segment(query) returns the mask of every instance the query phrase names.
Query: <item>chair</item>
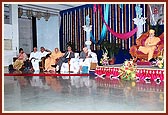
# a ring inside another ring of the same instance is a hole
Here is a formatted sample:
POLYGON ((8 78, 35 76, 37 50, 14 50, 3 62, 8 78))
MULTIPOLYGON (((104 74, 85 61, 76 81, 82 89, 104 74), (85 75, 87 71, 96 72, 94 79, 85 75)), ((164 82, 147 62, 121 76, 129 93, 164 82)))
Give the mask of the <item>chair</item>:
POLYGON ((68 59, 68 63, 63 63, 61 67, 61 71, 60 69, 61 73, 69 73, 71 72, 76 73, 77 73, 79 69, 79 53, 75 53, 75 58, 70 58, 68 59))
POLYGON ((97 54, 93 52, 91 52, 92 59, 91 60, 90 66, 90 70, 95 70, 98 64, 97 54))
MULTIPOLYGON (((40 62, 39 63, 39 68, 42 73, 45 69, 45 62, 46 58, 50 56, 52 54, 50 53, 48 54, 44 57, 42 57, 40 62)), ((58 60, 59 59, 56 59, 56 63, 58 60)))
POLYGON ((42 57, 40 62, 39 63, 39 67, 40 71, 43 71, 45 68, 45 59, 47 58, 43 57, 42 57))
MULTIPOLYGON (((28 59, 25 61, 24 62, 24 66, 23 64, 21 70, 25 69, 26 68, 25 63, 28 59)), ((13 63, 19 58, 17 57, 13 57, 13 63)), ((29 59, 30 55, 31 54, 26 54, 29 59)))
MULTIPOLYGON (((148 54, 144 54, 144 53, 138 50, 139 46, 144 46, 145 42, 145 41, 148 37, 149 36, 149 32, 147 32, 143 34, 137 39, 136 40, 136 45, 131 46, 129 53, 131 54, 132 58, 136 60, 139 59, 142 61, 143 60, 147 60, 148 58, 148 54)), ((164 33, 163 33, 158 37, 160 38, 160 42, 158 42, 157 46, 156 44, 157 47, 154 52, 153 57, 153 58, 157 58, 160 54, 161 55, 164 49, 164 33)))

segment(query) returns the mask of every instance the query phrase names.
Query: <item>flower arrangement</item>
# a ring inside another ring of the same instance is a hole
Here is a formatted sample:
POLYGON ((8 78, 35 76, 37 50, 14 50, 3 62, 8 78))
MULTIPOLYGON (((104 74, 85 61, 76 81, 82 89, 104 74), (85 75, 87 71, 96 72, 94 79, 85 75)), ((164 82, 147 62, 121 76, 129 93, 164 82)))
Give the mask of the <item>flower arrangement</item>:
POLYGON ((100 63, 103 65, 108 65, 109 63, 109 57, 107 56, 108 54, 108 52, 105 48, 106 52, 103 52, 102 59, 101 57, 100 63))
POLYGON ((164 54, 163 56, 164 52, 163 54, 164 50, 165 49, 162 49, 160 57, 159 55, 156 61, 156 66, 160 68, 161 69, 165 68, 164 67, 164 54))
POLYGON ((136 67, 134 61, 132 60, 128 61, 130 60, 126 60, 120 68, 119 71, 119 75, 121 79, 126 80, 135 80, 136 79, 136 75, 135 77, 136 73, 136 67))
POLYGON ((164 67, 164 60, 163 56, 159 56, 156 62, 156 65, 161 69, 165 68, 164 67))

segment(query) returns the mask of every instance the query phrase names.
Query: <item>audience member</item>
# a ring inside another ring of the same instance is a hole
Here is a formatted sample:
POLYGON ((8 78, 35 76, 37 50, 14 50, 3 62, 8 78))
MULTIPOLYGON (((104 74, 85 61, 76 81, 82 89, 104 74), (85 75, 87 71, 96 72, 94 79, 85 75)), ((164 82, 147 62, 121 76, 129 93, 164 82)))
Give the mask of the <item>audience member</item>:
POLYGON ((53 65, 52 66, 52 67, 56 67, 58 72, 60 72, 61 67, 63 63, 68 63, 68 59, 76 57, 75 56, 73 50, 72 52, 72 48, 73 47, 69 46, 68 45, 67 50, 64 55, 60 58, 57 64, 53 65))
POLYGON ((87 47, 84 47, 82 52, 80 54, 80 59, 84 59, 85 60, 87 58, 91 58, 93 57, 89 54, 91 53, 89 52, 87 47))
POLYGON ((41 57, 40 52, 37 51, 37 47, 34 47, 33 50, 34 51, 30 53, 29 61, 30 60, 31 61, 33 68, 35 71, 38 70, 39 70, 39 62, 41 61, 41 57))
POLYGON ((19 54, 17 60, 14 62, 13 67, 13 68, 17 70, 21 69, 24 64, 24 63, 27 59, 28 58, 26 54, 26 52, 25 54, 22 48, 19 49, 19 54))
POLYGON ((46 49, 43 47, 41 47, 40 50, 40 59, 45 58, 47 54, 51 53, 51 51, 46 49))
POLYGON ((47 55, 45 61, 45 71, 54 70, 56 69, 50 65, 52 65, 56 64, 59 59, 59 58, 63 56, 63 54, 58 48, 54 48, 56 49, 50 54, 52 55, 47 55))

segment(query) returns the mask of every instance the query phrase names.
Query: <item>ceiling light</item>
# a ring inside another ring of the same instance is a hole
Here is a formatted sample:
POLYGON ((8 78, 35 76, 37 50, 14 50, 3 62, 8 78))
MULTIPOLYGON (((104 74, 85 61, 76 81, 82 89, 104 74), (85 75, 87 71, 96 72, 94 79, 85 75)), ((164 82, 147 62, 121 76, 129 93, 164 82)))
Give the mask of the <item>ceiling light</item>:
POLYGON ((47 22, 50 16, 50 13, 48 11, 44 13, 44 18, 47 22))
POLYGON ((29 20, 30 18, 31 20, 31 18, 33 15, 33 11, 31 10, 27 10, 26 14, 29 20))

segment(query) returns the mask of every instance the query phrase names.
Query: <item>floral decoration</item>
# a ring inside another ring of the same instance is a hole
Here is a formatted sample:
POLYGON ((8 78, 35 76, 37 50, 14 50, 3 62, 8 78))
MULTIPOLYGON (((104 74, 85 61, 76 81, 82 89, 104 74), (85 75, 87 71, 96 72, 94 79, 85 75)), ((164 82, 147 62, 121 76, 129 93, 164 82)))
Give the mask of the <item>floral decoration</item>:
POLYGON ((103 65, 108 65, 109 63, 108 51, 106 49, 106 52, 103 52, 102 59, 101 57, 100 63, 103 65))
POLYGON ((164 67, 164 60, 163 56, 159 56, 156 62, 156 65, 161 69, 165 68, 164 67))
POLYGON ((135 80, 136 79, 136 75, 135 77, 136 73, 136 66, 133 60, 128 61, 130 60, 126 60, 120 68, 119 71, 119 77, 124 80, 135 80))

